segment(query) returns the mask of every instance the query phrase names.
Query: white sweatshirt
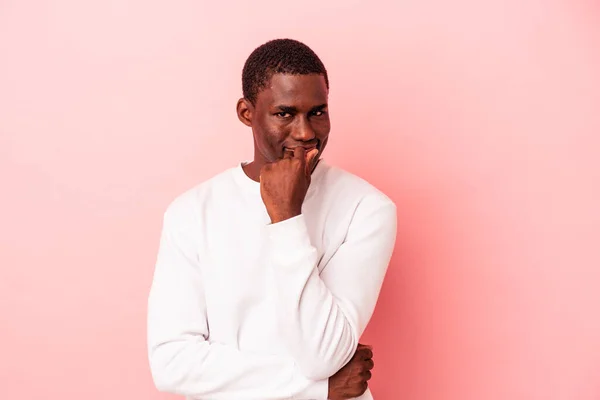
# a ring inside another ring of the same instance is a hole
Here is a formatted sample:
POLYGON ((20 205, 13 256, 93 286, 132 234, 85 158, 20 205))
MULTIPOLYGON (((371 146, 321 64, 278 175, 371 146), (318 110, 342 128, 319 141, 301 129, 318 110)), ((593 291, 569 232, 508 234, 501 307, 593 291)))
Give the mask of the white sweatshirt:
MULTIPOLYGON (((150 368, 158 390, 179 394, 191 399, 238 400, 327 399, 328 379, 349 361, 373 312, 394 246, 396 234, 396 207, 391 200, 365 181, 345 171, 326 165, 322 159, 314 170, 301 215, 272 225, 260 195, 260 185, 245 175, 241 164, 218 175, 179 196, 165 212, 159 250, 148 305, 148 345, 150 368)), ((372 399, 368 390, 360 399, 372 399)))

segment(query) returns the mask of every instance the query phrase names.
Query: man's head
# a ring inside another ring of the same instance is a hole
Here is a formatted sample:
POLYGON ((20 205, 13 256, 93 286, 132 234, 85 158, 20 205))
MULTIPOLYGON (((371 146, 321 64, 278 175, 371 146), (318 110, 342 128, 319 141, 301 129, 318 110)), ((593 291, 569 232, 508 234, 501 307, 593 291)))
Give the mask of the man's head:
POLYGON ((258 171, 265 164, 282 158, 286 149, 302 146, 308 149, 315 147, 319 149, 319 155, 324 151, 330 129, 329 117, 327 108, 329 84, 326 69, 316 54, 304 44, 290 39, 278 39, 267 42, 253 51, 244 65, 242 79, 244 97, 239 100, 237 106, 238 117, 243 123, 252 128, 255 146, 253 172, 258 171))

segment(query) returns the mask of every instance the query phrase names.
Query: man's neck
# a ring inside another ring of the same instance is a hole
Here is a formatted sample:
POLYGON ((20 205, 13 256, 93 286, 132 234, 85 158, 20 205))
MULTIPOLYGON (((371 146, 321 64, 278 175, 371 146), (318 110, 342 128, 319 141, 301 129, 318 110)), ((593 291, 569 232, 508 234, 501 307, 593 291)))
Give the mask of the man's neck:
POLYGON ((263 166, 258 166, 258 164, 254 161, 249 163, 242 166, 242 168, 245 174, 251 179, 256 182, 260 182, 260 171, 262 167, 263 166))

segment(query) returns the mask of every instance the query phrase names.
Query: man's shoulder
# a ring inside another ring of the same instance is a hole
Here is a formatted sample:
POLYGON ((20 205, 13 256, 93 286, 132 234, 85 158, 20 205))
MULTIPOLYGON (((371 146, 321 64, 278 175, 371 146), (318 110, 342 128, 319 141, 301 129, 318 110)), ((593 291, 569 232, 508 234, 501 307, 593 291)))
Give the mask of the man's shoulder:
POLYGON ((205 180, 198 183, 176 196, 168 205, 165 214, 176 218, 189 218, 190 214, 198 212, 198 207, 205 203, 208 197, 216 190, 233 186, 233 168, 229 168, 205 180))
POLYGON ((364 178, 348 171, 340 167, 328 165, 323 177, 323 185, 330 196, 334 196, 337 199, 343 201, 350 201, 354 203, 373 206, 375 207, 388 205, 396 207, 391 198, 378 188, 364 178))

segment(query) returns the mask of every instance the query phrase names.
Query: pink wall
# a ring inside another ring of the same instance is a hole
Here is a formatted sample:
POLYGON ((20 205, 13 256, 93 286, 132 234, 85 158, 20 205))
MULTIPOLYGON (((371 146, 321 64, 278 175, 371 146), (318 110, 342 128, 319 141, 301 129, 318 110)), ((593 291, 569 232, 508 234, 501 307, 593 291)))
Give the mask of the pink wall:
POLYGON ((163 211, 170 200, 183 190, 251 155, 251 135, 234 117, 242 64, 253 47, 273 37, 292 37, 305 41, 321 55, 331 74, 332 133, 327 160, 366 177, 390 195, 399 205, 399 242, 377 311, 363 340, 374 345, 377 365, 371 387, 377 400, 494 400, 499 399, 600 400, 600 8, 591 1, 417 1, 379 2, 307 0, 297 4, 249 1, 233 6, 201 1, 5 1, 0 2, 0 308, 0 399, 173 399, 154 390, 148 369, 145 346, 145 309, 163 211))

